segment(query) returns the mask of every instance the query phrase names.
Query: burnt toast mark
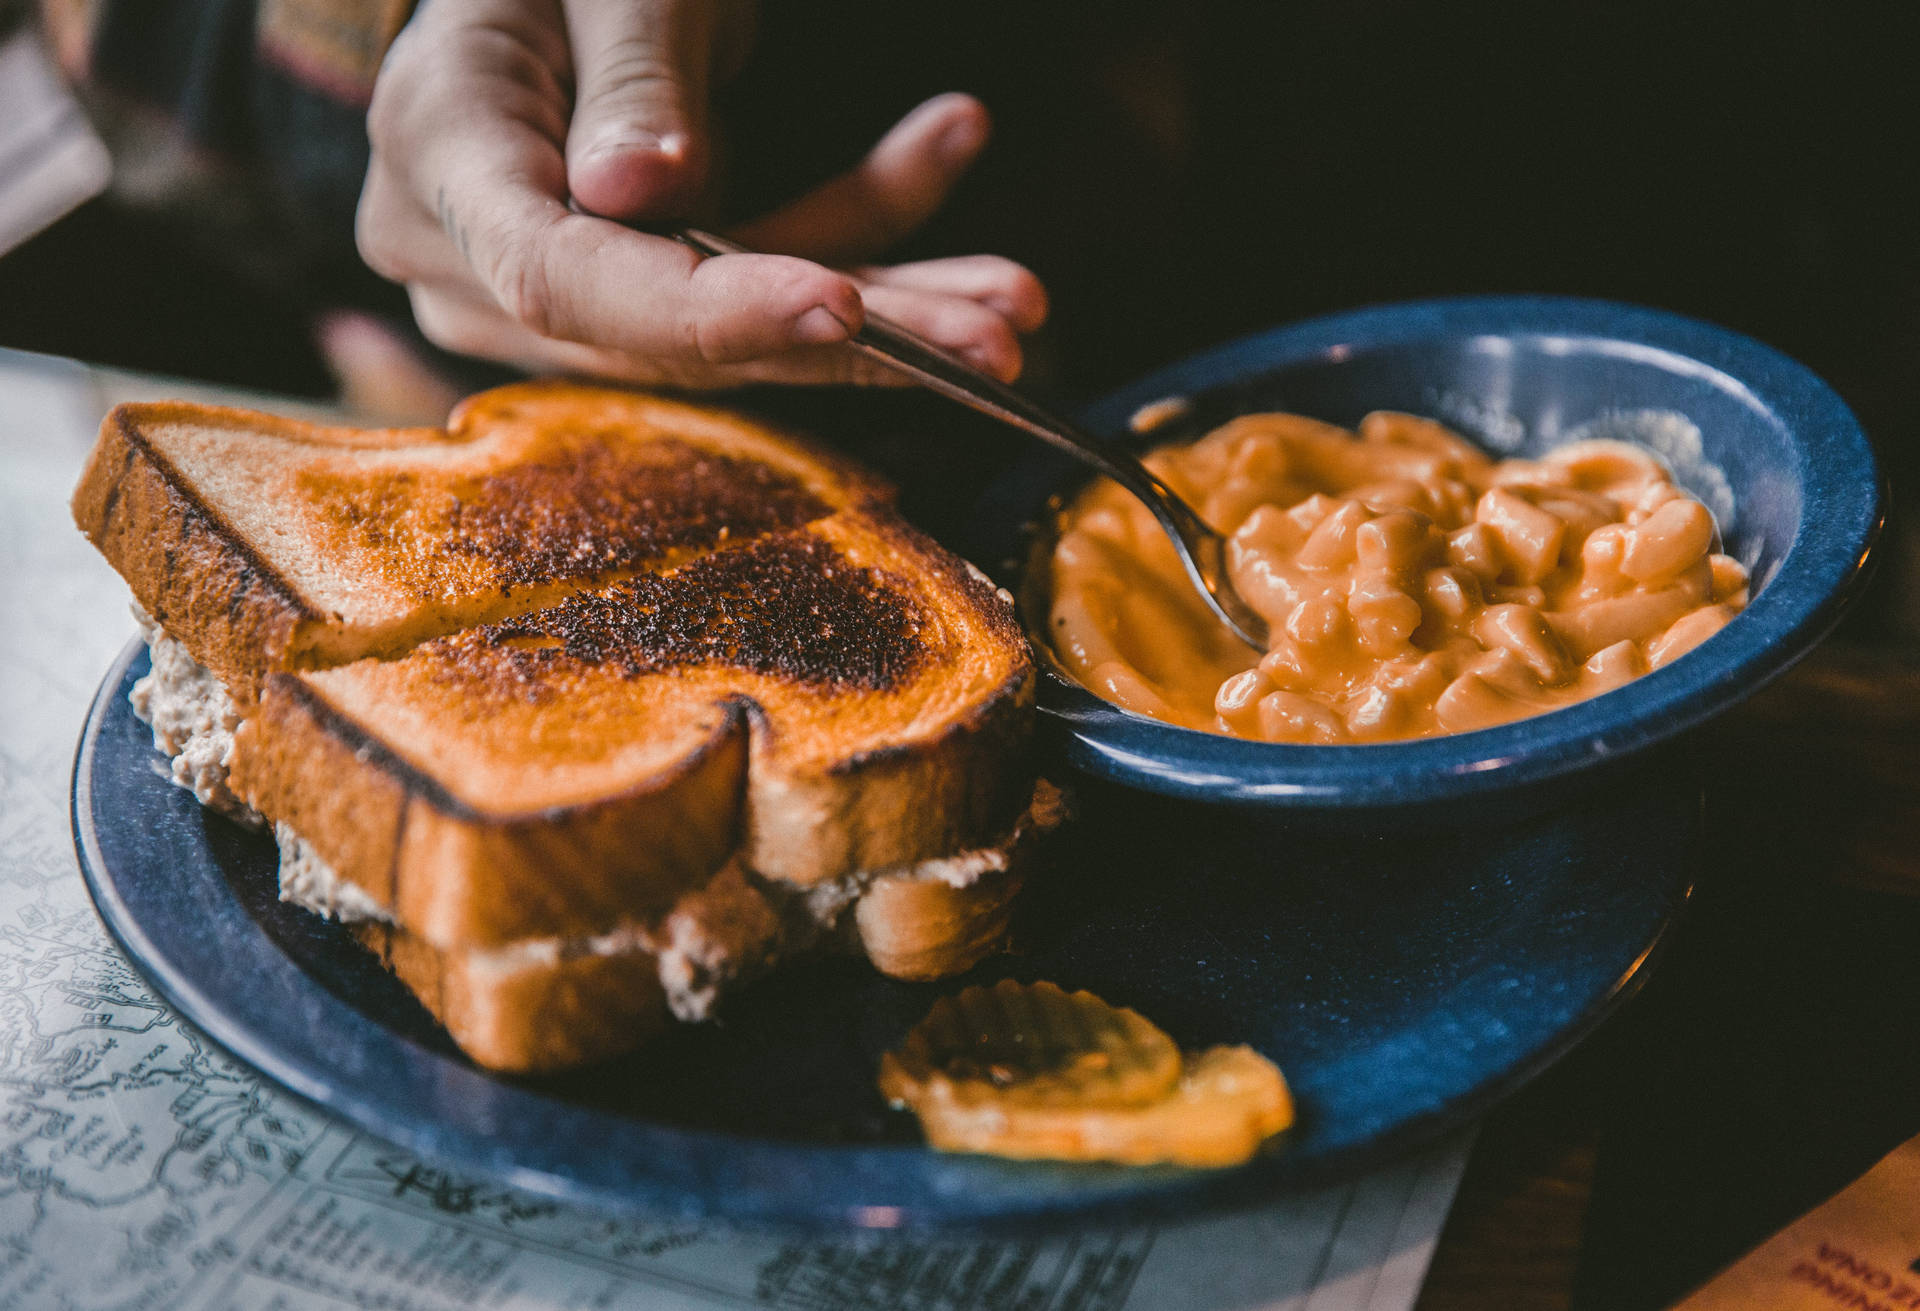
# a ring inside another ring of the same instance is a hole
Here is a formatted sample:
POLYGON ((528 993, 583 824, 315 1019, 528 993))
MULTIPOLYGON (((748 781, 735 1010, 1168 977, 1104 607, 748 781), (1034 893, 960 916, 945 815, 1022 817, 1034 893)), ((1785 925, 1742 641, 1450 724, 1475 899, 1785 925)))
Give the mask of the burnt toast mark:
MULTIPOLYGON (((982 696, 970 712, 950 724, 942 736, 943 740, 989 731, 1006 732, 1004 711, 1010 703, 1017 705, 1031 699, 1032 670, 1020 665, 989 692, 982 696)), ((911 759, 927 750, 924 742, 899 742, 854 753, 834 762, 827 771, 833 776, 850 776, 874 767, 911 759)))
POLYGON ((403 865, 401 854, 405 848, 405 837, 411 822, 412 813, 417 797, 415 791, 407 790, 398 807, 388 862, 386 885, 393 907, 403 903, 402 874, 403 865))
POLYGON ((905 579, 853 563, 827 542, 803 532, 771 535, 739 548, 698 558, 668 573, 639 575, 596 592, 578 594, 548 608, 432 642, 436 677, 482 695, 538 701, 565 684, 568 669, 612 668, 628 679, 691 666, 717 665, 775 677, 815 690, 885 692, 905 683, 927 658, 925 611, 905 579))
POLYGON ((258 582, 262 600, 278 604, 298 620, 314 620, 320 615, 232 525, 196 491, 177 467, 151 442, 133 418, 131 407, 122 405, 109 414, 117 433, 130 451, 136 451, 157 476, 171 509, 177 513, 180 527, 167 546, 166 571, 160 585, 163 590, 171 585, 175 568, 174 551, 193 536, 205 535, 216 555, 228 558, 229 567, 250 570, 258 582))
POLYGON ((137 448, 129 442, 122 442, 119 468, 109 482, 99 513, 99 520, 103 534, 115 521, 116 512, 138 453, 137 448))
POLYGON ((601 577, 688 552, 805 525, 830 513, 832 509, 792 476, 759 461, 706 451, 680 439, 660 435, 635 445, 618 429, 573 431, 537 460, 448 480, 412 470, 346 475, 310 469, 299 474, 299 488, 318 510, 325 529, 375 557, 371 567, 422 597, 437 597, 449 576, 479 571, 505 589, 601 577))

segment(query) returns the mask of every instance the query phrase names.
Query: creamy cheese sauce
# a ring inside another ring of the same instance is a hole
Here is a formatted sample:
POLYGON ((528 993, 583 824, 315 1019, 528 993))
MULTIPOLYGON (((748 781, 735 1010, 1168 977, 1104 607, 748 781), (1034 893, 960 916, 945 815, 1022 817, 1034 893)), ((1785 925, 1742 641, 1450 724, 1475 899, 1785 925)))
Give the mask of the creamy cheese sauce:
POLYGON ((1438 423, 1408 415, 1376 411, 1354 433, 1297 415, 1262 414, 1240 417, 1191 444, 1158 448, 1145 462, 1229 539, 1228 565, 1235 588, 1272 626, 1268 652, 1252 651, 1233 637, 1202 603, 1149 511, 1108 479, 1095 482, 1066 509, 1052 557, 1049 638, 1061 661, 1085 686, 1126 709, 1186 727, 1274 742, 1349 744, 1464 732, 1530 716, 1603 693, 1683 655, 1729 622, 1749 598, 1746 570, 1718 550, 1714 517, 1641 448, 1612 441, 1578 442, 1536 460, 1493 460, 1438 423))

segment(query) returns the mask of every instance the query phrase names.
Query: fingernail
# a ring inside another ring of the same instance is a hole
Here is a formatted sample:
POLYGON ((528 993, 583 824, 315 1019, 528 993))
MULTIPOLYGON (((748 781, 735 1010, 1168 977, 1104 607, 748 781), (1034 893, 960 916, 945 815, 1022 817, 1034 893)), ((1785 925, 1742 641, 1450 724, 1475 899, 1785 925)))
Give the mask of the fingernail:
POLYGON ((1020 373, 1020 364, 1017 357, 1010 359, 989 348, 974 346, 962 350, 963 357, 981 371, 1005 382, 1015 381, 1020 373))
POLYGON ((824 306, 814 306, 803 313, 792 323, 791 338, 798 344, 827 344, 846 340, 851 334, 851 328, 824 306))
POLYGON ((587 158, 627 152, 642 152, 653 153, 677 159, 685 156, 687 149, 687 137, 682 133, 657 134, 640 129, 628 129, 595 143, 587 152, 587 158))
POLYGON ((949 126, 938 140, 937 152, 942 162, 951 167, 956 167, 970 160, 983 143, 983 129, 977 119, 969 117, 949 126))

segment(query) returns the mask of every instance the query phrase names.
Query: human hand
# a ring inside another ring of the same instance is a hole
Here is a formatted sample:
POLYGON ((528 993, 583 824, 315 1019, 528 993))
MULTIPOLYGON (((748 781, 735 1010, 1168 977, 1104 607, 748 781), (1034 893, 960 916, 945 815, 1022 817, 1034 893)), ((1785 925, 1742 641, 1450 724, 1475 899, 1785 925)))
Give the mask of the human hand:
POLYGON ((750 382, 898 382, 898 377, 842 346, 870 309, 1010 380, 1022 367, 1018 334, 1038 328, 1048 308, 1039 281, 1012 261, 984 255, 890 266, 867 264, 933 214, 987 140, 987 112, 968 95, 941 95, 908 113, 854 169, 780 209, 730 231, 743 244, 765 253, 701 257, 670 239, 637 233, 610 220, 677 217, 699 201, 708 175, 707 89, 741 48, 748 11, 740 0, 443 0, 425 5, 396 42, 380 73, 368 119, 373 153, 356 223, 361 254, 377 273, 406 285, 420 329, 443 348, 529 367, 700 389, 750 382))

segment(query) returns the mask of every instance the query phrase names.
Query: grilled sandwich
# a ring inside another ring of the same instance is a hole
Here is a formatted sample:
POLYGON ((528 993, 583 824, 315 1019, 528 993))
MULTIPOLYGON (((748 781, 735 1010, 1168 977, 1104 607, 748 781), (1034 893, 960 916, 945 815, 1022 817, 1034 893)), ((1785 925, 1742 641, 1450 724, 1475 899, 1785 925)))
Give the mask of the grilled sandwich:
POLYGON ((556 1069, 633 1047, 668 1013, 704 1018, 727 989, 814 945, 852 945, 891 975, 928 979, 966 968, 1001 943, 1029 850, 1060 817, 1059 796, 1025 766, 1034 668, 1010 604, 981 575, 898 518, 886 487, 854 466, 742 417, 631 392, 530 383, 472 397, 441 430, 358 432, 186 405, 122 406, 109 415, 74 500, 76 521, 130 583, 149 625, 155 668, 134 697, 182 781, 210 804, 273 823, 282 851, 282 894, 349 921, 478 1062, 501 1069, 556 1069))

